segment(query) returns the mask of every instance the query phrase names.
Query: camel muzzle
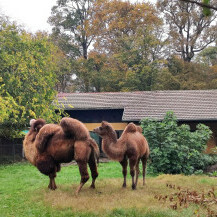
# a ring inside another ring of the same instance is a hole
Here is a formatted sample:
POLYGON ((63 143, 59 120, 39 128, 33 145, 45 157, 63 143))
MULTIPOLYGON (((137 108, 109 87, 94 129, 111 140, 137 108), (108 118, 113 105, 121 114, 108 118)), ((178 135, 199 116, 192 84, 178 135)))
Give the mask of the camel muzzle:
POLYGON ((93 132, 99 134, 100 135, 102 133, 100 128, 102 127, 98 127, 98 128, 93 129, 93 132))
POLYGON ((97 133, 99 130, 99 128, 95 128, 94 127, 93 132, 97 133))

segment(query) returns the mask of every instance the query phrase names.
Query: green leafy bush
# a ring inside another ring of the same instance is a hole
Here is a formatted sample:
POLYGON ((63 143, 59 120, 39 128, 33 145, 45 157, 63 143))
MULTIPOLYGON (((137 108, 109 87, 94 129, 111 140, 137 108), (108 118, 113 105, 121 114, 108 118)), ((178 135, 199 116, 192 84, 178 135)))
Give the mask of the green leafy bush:
POLYGON ((202 170, 209 165, 214 163, 216 161, 212 157, 202 152, 206 146, 207 142, 210 137, 212 132, 206 125, 200 124, 197 125, 197 129, 195 132, 191 132, 189 126, 184 124, 179 126, 176 118, 172 112, 167 112, 162 122, 152 119, 145 119, 141 121, 141 126, 143 129, 144 136, 147 138, 150 148, 150 157, 151 161, 150 166, 153 167, 153 171, 157 173, 164 172, 162 173, 177 174, 181 173, 188 174, 192 174, 198 170, 202 170))
POLYGON ((57 80, 55 71, 58 63, 58 49, 54 44, 50 42, 49 38, 46 34, 38 33, 33 35, 22 30, 17 26, 8 22, 0 22, 0 42, 1 46, 0 53, 0 137, 13 138, 23 137, 20 132, 29 126, 29 120, 32 118, 44 118, 48 122, 52 122, 57 121, 61 118, 60 114, 55 112, 56 106, 52 103, 56 98, 56 94, 55 87, 57 80))

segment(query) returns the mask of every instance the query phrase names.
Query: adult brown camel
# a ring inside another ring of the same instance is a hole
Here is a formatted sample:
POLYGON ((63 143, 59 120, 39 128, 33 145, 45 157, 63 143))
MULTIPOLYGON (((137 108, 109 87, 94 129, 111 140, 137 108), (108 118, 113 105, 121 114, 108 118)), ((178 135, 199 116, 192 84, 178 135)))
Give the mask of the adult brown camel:
POLYGON ((30 128, 29 132, 25 137, 23 144, 26 158, 42 173, 49 176, 50 182, 48 188, 55 190, 57 187, 55 183, 56 172, 60 172, 60 164, 70 162, 74 159, 77 163, 80 171, 81 179, 80 184, 75 193, 78 194, 82 187, 87 181, 89 178, 87 167, 87 163, 90 168, 92 177, 92 181, 91 188, 95 188, 95 181, 98 175, 97 168, 96 159, 99 154, 99 150, 98 146, 94 140, 90 137, 88 129, 86 128, 84 124, 77 120, 72 118, 63 118, 59 125, 55 124, 46 124, 43 119, 31 120, 30 123, 30 128))
POLYGON ((119 139, 117 139, 117 135, 111 124, 103 120, 100 127, 94 129, 94 132, 98 134, 102 137, 102 148, 105 154, 111 159, 119 162, 122 166, 122 171, 124 178, 123 187, 126 187, 126 180, 128 160, 129 158, 130 173, 132 180, 132 189, 136 189, 137 184, 138 180, 139 170, 139 164, 140 160, 142 161, 143 171, 143 186, 145 183, 145 176, 147 160, 149 155, 149 147, 147 142, 145 138, 141 132, 141 128, 132 123, 128 124, 124 131, 119 139), (134 180, 135 172, 136 170, 136 180, 134 180))

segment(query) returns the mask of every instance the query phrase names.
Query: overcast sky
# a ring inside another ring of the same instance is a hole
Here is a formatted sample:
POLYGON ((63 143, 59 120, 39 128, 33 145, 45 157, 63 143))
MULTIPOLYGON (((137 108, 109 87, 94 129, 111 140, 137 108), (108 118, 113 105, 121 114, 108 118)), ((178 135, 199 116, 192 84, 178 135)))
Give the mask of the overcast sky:
POLYGON ((56 4, 56 0, 0 0, 0 12, 11 18, 11 20, 16 21, 17 23, 25 26, 25 29, 33 33, 39 30, 51 31, 51 27, 50 26, 47 22, 48 18, 51 14, 51 8, 56 4))
MULTIPOLYGON (((23 25, 27 31, 34 33, 39 30, 43 31, 51 31, 51 27, 47 22, 48 18, 51 14, 51 7, 55 5, 57 0, 0 0, 0 12, 11 18, 12 21, 16 21, 19 25, 23 25)), ((144 0, 145 3, 148 0, 144 0)), ((156 0, 150 0, 153 2, 156 0)))

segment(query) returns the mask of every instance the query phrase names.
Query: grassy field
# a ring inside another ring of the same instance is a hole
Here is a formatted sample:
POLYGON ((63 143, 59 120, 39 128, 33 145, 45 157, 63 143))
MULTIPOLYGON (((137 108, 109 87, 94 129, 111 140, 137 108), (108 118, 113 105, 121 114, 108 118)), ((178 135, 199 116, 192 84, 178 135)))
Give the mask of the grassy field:
POLYGON ((154 176, 148 175, 146 186, 142 186, 142 178, 140 177, 137 190, 132 191, 130 187, 131 183, 130 177, 128 177, 128 185, 126 189, 122 188, 122 177, 121 168, 119 164, 115 162, 103 163, 99 164, 99 177, 96 182, 96 189, 89 189, 91 180, 84 186, 77 198, 74 193, 80 181, 77 165, 72 165, 62 168, 58 174, 56 180, 58 187, 57 191, 51 191, 47 189, 48 179, 49 178, 39 173, 36 168, 25 162, 26 163, 18 163, 10 165, 0 165, 0 216, 4 217, 11 216, 19 217, 32 216, 67 216, 107 216, 111 217, 115 216, 119 217, 124 216, 142 216, 146 217, 183 216, 187 217, 196 216, 217 216, 217 178, 205 176, 164 175, 154 176))

